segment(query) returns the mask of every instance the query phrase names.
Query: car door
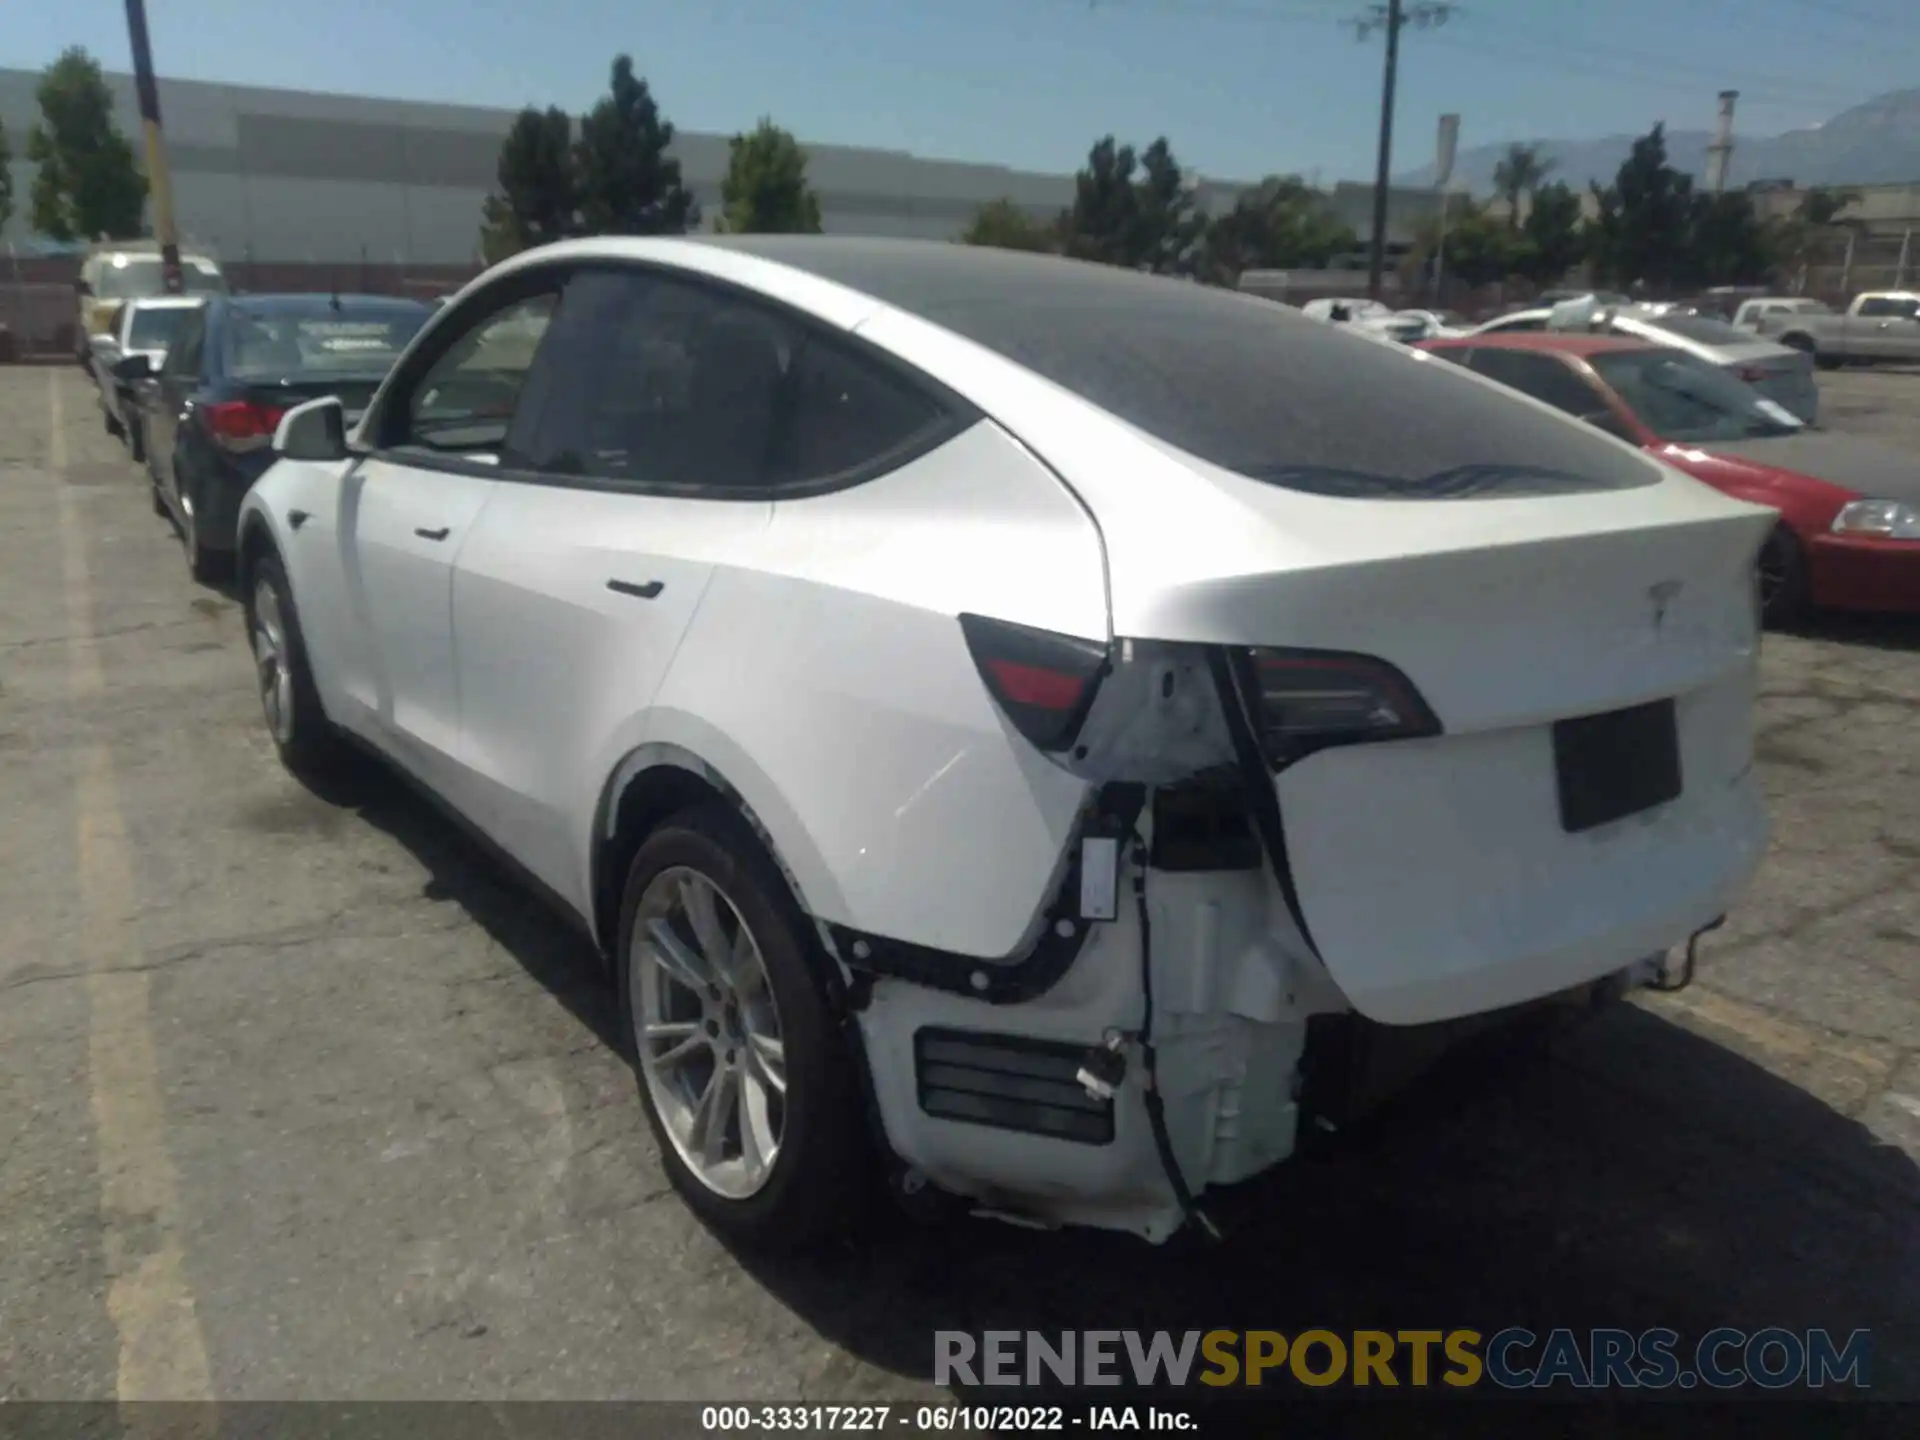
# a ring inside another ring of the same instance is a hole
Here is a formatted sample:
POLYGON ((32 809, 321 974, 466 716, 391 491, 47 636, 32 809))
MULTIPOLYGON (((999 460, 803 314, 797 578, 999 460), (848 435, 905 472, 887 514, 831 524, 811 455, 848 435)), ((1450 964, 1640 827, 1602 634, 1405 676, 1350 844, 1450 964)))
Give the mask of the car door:
POLYGON ((1858 353, 1875 360, 1902 361, 1920 359, 1920 299, 1901 297, 1879 297, 1862 302, 1860 319, 1854 323, 1859 339, 1858 353))
POLYGON ((780 383, 799 334, 796 324, 730 292, 635 267, 586 270, 571 280, 527 396, 533 419, 526 453, 500 469, 493 492, 455 566, 452 621, 467 754, 483 797, 479 821, 507 852, 556 892, 585 909, 587 816, 603 782, 652 701, 716 566, 725 565, 769 525, 772 509, 764 484, 780 383))
POLYGON ((146 382, 141 404, 146 430, 145 442, 152 471, 168 495, 177 501, 176 481, 173 472, 173 458, 183 414, 198 382, 204 348, 207 313, 203 308, 186 321, 156 376, 146 382))
POLYGON ((467 767, 460 760, 460 698, 454 666, 452 580, 454 567, 494 489, 502 456, 512 442, 520 398, 558 298, 559 274, 521 272, 493 290, 469 298, 460 316, 404 361, 366 430, 372 449, 343 485, 339 514, 343 570, 361 666, 345 680, 384 749, 457 808, 471 815, 476 807, 467 767))

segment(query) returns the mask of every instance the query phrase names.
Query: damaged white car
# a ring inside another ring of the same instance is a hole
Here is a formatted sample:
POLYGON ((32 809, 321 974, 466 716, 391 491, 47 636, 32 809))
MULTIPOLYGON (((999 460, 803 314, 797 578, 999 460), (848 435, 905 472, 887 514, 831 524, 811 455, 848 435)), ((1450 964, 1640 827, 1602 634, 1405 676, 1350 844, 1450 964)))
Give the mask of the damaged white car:
POLYGON ((1324 1079, 1444 1024, 1562 995, 1601 995, 1660 975, 1662 956, 1720 918, 1760 861, 1766 826, 1752 762, 1757 653, 1754 561, 1773 516, 1718 495, 1609 437, 1448 364, 1355 337, 1259 299, 1077 262, 948 244, 810 237, 566 241, 495 266, 430 320, 352 429, 331 399, 289 411, 241 515, 241 574, 267 724, 291 765, 320 765, 343 737, 369 744, 440 798, 584 926, 614 969, 663 1163, 683 1196, 718 1229, 751 1243, 803 1243, 841 1222, 878 1159, 903 1195, 946 1196, 1008 1218, 1172 1234, 1205 1192, 1285 1160, 1309 1119, 1338 1113, 1324 1079))

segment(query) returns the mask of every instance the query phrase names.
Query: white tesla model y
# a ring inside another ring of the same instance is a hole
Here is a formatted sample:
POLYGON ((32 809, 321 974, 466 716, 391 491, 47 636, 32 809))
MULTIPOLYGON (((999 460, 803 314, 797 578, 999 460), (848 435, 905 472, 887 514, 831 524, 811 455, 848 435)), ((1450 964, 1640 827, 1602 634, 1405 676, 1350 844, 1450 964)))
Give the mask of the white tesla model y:
POLYGON ((677 1188, 713 1225, 749 1242, 798 1243, 842 1218, 875 1157, 902 1192, 1041 1223, 1095 1223, 1164 1239, 1206 1191, 1284 1160, 1307 1125, 1336 1121, 1352 1075, 1441 1025, 1669 975, 1661 957, 1719 919, 1759 862, 1766 827, 1752 761, 1757 645, 1753 560, 1772 522, 1611 438, 1449 364, 1342 333, 1268 301, 1109 268, 957 245, 816 237, 575 240, 492 268, 430 320, 352 429, 331 400, 290 411, 242 515, 242 576, 267 723, 291 765, 317 765, 343 737, 367 743, 437 796, 579 920, 614 968, 647 1110, 677 1188))

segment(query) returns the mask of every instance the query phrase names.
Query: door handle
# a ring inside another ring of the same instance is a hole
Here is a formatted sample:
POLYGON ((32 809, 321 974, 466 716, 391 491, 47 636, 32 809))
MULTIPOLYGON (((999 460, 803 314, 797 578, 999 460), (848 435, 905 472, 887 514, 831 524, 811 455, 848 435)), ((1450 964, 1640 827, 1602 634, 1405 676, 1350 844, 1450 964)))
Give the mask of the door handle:
POLYGON ((640 584, 610 578, 606 588, 617 593, 628 595, 643 599, 652 599, 659 595, 664 588, 663 582, 655 580, 640 584))
POLYGON ((291 528, 297 532, 305 524, 310 517, 309 512, 299 509, 290 509, 288 513, 288 521, 291 528))
POLYGON ((442 527, 438 529, 415 528, 414 534, 418 537, 431 541, 443 541, 450 535, 450 528, 442 527))

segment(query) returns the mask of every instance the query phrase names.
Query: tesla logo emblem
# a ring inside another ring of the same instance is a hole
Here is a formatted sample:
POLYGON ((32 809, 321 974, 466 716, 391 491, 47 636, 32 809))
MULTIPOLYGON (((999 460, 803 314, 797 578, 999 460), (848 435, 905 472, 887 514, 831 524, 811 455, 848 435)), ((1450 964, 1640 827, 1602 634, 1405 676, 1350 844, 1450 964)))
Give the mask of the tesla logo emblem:
POLYGON ((1683 582, 1676 580, 1658 582, 1647 590, 1653 607, 1653 624, 1656 631, 1661 630, 1671 604, 1683 587, 1683 582))

